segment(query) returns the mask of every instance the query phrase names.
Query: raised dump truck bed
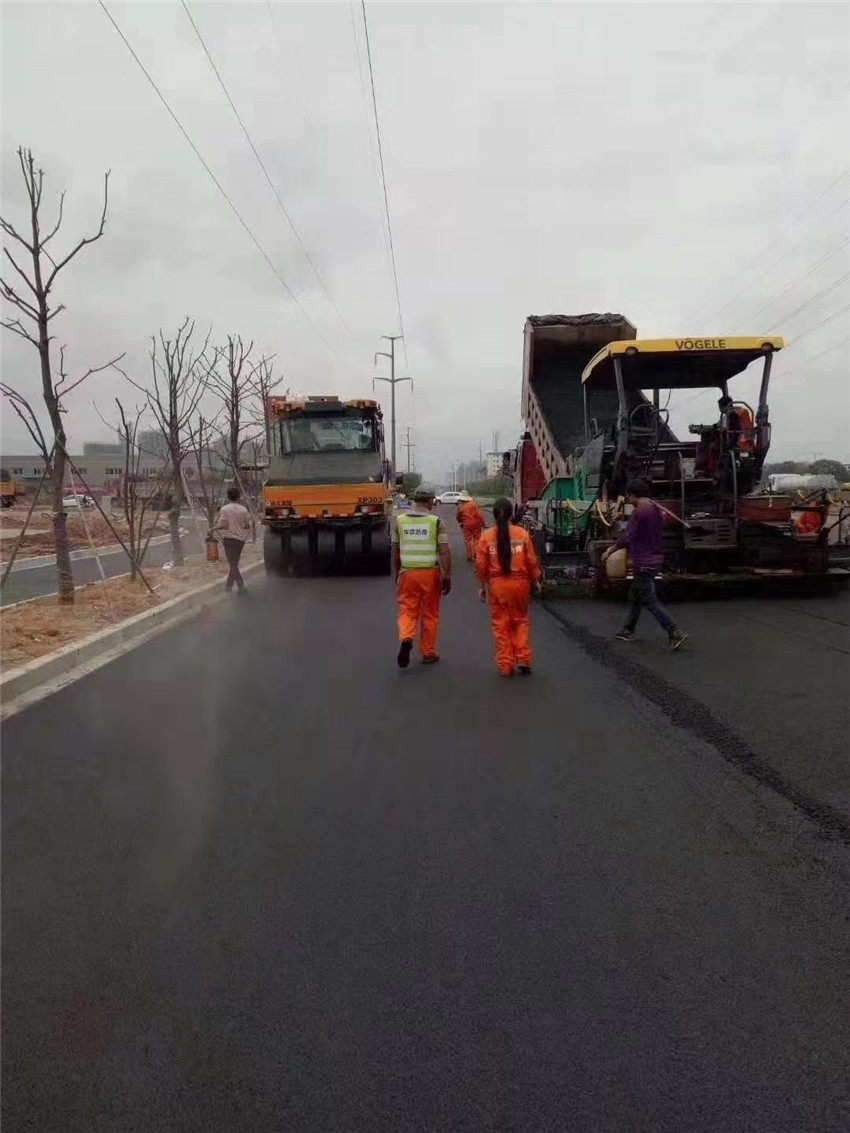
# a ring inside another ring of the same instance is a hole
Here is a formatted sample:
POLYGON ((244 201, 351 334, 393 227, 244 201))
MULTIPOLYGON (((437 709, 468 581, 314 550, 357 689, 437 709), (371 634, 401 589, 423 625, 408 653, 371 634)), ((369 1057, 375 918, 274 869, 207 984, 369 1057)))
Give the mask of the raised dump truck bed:
MULTIPOLYGON (((553 314, 527 317, 524 332, 522 411, 544 482, 571 472, 574 452, 586 443, 584 400, 581 376, 586 365, 601 348, 614 341, 635 340, 637 330, 625 316, 615 313, 587 313, 576 315, 553 314)), ((588 418, 603 433, 612 430, 617 420, 618 400, 615 390, 592 390, 589 395, 588 418)), ((647 400, 639 390, 629 394, 631 408, 647 400)))

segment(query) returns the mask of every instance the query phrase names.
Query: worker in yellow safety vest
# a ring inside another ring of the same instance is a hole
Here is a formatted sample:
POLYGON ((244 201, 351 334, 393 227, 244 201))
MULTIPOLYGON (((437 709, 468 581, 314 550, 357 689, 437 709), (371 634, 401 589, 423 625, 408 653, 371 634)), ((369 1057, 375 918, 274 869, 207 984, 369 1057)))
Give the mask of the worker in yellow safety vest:
POLYGON ((419 487, 414 494, 413 508, 397 515, 392 526, 392 563, 397 585, 399 649, 397 659, 400 668, 407 668, 418 626, 420 634, 420 648, 423 663, 432 664, 439 660, 436 647, 440 610, 440 599, 451 591, 451 557, 446 530, 440 518, 433 513, 434 493, 419 487))

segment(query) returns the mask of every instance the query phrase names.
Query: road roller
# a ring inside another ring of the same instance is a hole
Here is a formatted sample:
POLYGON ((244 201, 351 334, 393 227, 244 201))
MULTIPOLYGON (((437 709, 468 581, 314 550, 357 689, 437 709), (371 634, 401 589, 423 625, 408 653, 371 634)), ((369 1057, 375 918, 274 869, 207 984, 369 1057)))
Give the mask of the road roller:
POLYGON ((390 523, 395 487, 392 470, 385 456, 382 412, 376 400, 342 400, 333 394, 298 398, 273 396, 267 400, 267 420, 269 467, 263 488, 264 560, 268 572, 294 574, 351 571, 390 573, 390 523))

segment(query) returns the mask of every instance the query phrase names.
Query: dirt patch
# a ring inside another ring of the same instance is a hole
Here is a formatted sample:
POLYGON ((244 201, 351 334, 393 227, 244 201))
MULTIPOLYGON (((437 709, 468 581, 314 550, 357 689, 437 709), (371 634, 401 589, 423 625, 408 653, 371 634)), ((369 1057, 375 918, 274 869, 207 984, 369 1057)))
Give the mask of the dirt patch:
MULTIPOLYGON (((200 559, 182 567, 169 569, 149 568, 144 572, 156 593, 152 596, 141 581, 132 582, 127 578, 112 579, 105 583, 91 583, 76 591, 76 600, 73 606, 61 606, 55 596, 0 609, 0 664, 5 669, 17 667, 179 596, 215 580, 224 581, 228 569, 224 562, 212 564, 200 559)), ((257 561, 263 556, 259 545, 248 544, 243 555, 242 565, 257 561)))
MULTIPOLYGON (((115 545, 118 541, 112 529, 96 509, 87 509, 84 516, 79 513, 68 513, 67 528, 71 550, 87 549, 90 545, 88 534, 96 547, 115 545)), ((50 508, 37 507, 33 512, 18 552, 19 557, 53 554, 55 549, 50 508)), ((17 505, 0 513, 0 530, 4 535, 0 548, 0 562, 10 554, 16 539, 6 537, 7 532, 17 534, 21 531, 28 507, 17 505)), ((145 518, 144 533, 164 534, 168 532, 168 515, 161 514, 157 521, 154 513, 145 518)), ((126 521, 115 514, 109 517, 122 539, 126 539, 128 532, 126 521)))

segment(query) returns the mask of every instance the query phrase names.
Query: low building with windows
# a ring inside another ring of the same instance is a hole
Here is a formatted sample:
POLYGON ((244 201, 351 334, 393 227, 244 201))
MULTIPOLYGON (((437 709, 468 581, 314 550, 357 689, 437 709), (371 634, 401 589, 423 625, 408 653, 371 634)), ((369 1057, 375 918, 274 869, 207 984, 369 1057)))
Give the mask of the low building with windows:
MULTIPOLYGON (((121 446, 100 446, 86 444, 82 455, 71 453, 71 459, 89 488, 94 492, 105 494, 119 491, 124 471, 124 452, 121 446), (99 448, 110 449, 106 452, 90 451, 99 448)), ((30 490, 36 488, 44 472, 44 460, 39 456, 31 453, 22 455, 2 454, 2 465, 14 479, 19 480, 30 490)), ((139 473, 144 478, 157 476, 166 465, 166 461, 154 455, 144 455, 139 473)), ((70 463, 66 467, 65 483, 68 490, 72 489, 77 478, 73 476, 70 463)), ((77 481, 77 488, 83 491, 83 484, 77 481)))

